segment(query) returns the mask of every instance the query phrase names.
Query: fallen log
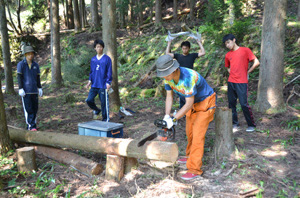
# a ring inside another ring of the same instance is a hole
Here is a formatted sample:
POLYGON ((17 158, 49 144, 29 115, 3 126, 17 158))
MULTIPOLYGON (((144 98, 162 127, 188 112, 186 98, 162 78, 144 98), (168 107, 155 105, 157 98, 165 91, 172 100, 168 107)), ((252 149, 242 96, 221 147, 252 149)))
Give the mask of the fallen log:
POLYGON ((36 152, 36 153, 41 154, 45 156, 61 163, 69 165, 74 167, 81 172, 85 173, 89 175, 96 175, 100 174, 103 170, 103 166, 102 165, 91 160, 80 156, 74 153, 55 148, 42 146, 35 146, 34 148, 36 152))
POLYGON ((87 136, 81 136, 73 134, 53 133, 55 132, 30 131, 10 126, 8 126, 9 130, 10 137, 13 141, 18 142, 32 143, 36 144, 49 146, 61 148, 67 148, 78 149, 90 152, 103 153, 128 157, 154 160, 170 162, 175 162, 178 156, 178 148, 177 144, 172 142, 152 141, 147 142, 141 147, 137 147, 138 141, 139 140, 116 138, 99 137, 87 136))

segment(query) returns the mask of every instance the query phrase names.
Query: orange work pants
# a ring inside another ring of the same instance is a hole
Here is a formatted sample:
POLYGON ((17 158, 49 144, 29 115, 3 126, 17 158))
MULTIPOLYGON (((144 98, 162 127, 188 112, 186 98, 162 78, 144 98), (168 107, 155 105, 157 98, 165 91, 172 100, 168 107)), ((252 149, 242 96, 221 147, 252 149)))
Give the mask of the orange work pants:
POLYGON ((215 93, 202 101, 194 104, 191 110, 188 111, 186 115, 186 133, 188 142, 186 150, 186 156, 188 156, 187 164, 188 172, 200 175, 204 172, 201 170, 202 163, 202 159, 204 152, 205 135, 208 128, 209 124, 213 119, 216 105, 216 95, 215 93))

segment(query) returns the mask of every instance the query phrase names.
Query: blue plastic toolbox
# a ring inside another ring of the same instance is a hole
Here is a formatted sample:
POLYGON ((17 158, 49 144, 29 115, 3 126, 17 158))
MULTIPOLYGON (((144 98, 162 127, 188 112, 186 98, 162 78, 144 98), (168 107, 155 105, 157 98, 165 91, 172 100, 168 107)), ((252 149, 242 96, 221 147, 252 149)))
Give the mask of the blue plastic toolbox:
POLYGON ((92 121, 81 123, 78 124, 78 131, 79 135, 91 136, 104 137, 122 138, 123 136, 123 124, 110 122, 105 122, 97 120, 94 120, 92 121))

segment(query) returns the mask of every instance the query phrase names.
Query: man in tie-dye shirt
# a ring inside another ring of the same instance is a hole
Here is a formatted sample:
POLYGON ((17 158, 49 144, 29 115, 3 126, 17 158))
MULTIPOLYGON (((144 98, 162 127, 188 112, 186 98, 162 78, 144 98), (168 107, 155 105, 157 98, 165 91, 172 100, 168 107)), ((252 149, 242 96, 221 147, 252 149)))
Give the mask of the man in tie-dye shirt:
POLYGON ((186 131, 188 142, 186 150, 186 158, 179 159, 177 163, 186 163, 188 169, 187 173, 181 176, 182 179, 189 180, 196 178, 204 172, 201 169, 202 163, 202 159, 204 152, 205 135, 209 124, 213 119, 216 105, 216 94, 201 75, 195 71, 191 69, 180 67, 178 62, 168 55, 164 55, 159 57, 156 63, 157 71, 157 76, 165 79, 165 88, 167 91, 165 113, 164 119, 167 123, 169 129, 173 126, 176 121, 186 115, 186 131), (173 102, 173 91, 181 98, 185 100, 185 105, 179 110, 177 114, 172 117, 170 115, 173 102))

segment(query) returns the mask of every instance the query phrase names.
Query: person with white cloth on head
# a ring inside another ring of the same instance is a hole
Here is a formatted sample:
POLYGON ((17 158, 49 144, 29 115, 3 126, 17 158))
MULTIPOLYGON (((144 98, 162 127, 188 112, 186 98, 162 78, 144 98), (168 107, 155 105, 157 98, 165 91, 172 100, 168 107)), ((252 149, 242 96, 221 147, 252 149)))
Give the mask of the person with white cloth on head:
POLYGON ((27 130, 37 131, 37 126, 36 121, 38 109, 38 94, 41 98, 43 94, 41 85, 40 76, 40 69, 38 64, 34 60, 35 52, 32 46, 24 45, 22 52, 25 56, 23 60, 18 63, 17 68, 17 73, 19 89, 19 94, 22 98, 23 107, 27 126, 27 130))
MULTIPOLYGON (((170 31, 166 40, 167 41, 168 41, 167 49, 166 50, 166 54, 177 60, 180 66, 181 67, 185 67, 190 69, 194 69, 194 63, 196 58, 200 57, 205 55, 205 50, 201 42, 201 34, 196 33, 198 34, 197 35, 187 32, 182 32, 175 34, 170 34, 170 31), (170 50, 172 40, 176 38, 178 36, 183 36, 181 35, 186 35, 195 39, 196 39, 197 42, 200 48, 199 52, 197 53, 189 53, 191 46, 191 45, 189 41, 183 41, 181 44, 182 54, 175 53, 171 53, 170 50)), ((185 103, 185 101, 184 100, 180 100, 180 109, 185 103)))

